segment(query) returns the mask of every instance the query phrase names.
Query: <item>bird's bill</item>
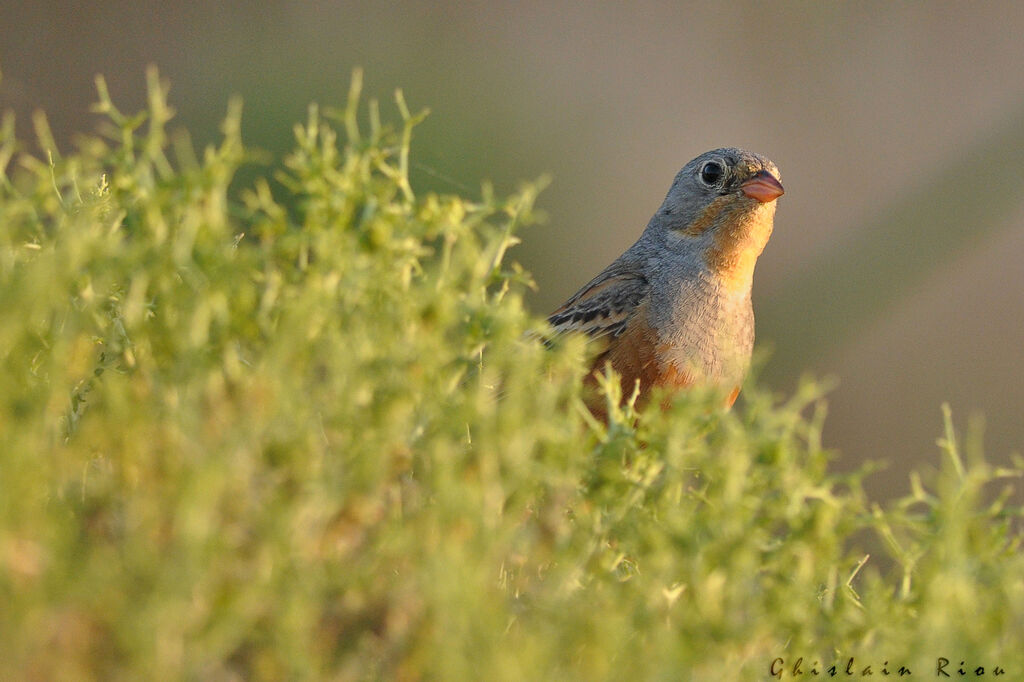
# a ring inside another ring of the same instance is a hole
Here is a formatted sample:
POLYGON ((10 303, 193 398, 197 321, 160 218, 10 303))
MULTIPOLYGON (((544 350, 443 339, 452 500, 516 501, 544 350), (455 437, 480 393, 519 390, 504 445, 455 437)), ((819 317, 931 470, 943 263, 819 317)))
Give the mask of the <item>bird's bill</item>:
POLYGON ((755 199, 762 203, 771 202, 784 194, 784 189, 780 182, 766 170, 761 170, 754 175, 740 186, 741 191, 748 197, 755 199))

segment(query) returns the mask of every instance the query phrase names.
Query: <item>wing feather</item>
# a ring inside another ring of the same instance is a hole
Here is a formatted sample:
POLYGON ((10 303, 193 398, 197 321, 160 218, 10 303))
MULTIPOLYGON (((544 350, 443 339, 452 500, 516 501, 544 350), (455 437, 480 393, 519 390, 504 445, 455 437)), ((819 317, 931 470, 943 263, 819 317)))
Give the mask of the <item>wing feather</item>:
POLYGON ((548 321, 558 333, 581 332, 593 337, 608 336, 614 338, 625 330, 640 304, 648 296, 650 286, 647 280, 638 270, 623 263, 616 262, 588 283, 549 316, 548 321))

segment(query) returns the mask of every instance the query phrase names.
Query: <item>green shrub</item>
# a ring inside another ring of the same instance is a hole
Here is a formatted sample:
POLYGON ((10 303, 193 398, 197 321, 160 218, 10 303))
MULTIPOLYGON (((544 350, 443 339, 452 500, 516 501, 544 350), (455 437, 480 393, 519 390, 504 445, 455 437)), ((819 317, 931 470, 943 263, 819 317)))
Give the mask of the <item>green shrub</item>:
POLYGON ((60 156, 41 116, 35 122, 47 160, 23 153, 8 116, 0 140, 0 674, 2 679, 693 679, 767 679, 779 677, 829 677, 829 666, 896 676, 903 665, 917 678, 935 676, 937 658, 1013 678, 1024 676, 1024 567, 1005 495, 993 503, 989 483, 1022 472, 991 468, 974 447, 964 464, 950 427, 930 492, 915 477, 911 495, 884 511, 864 497, 858 474, 835 476, 819 440, 825 404, 810 382, 784 401, 753 385, 732 413, 719 410, 720 397, 698 391, 680 397, 667 412, 614 409, 607 427, 590 419, 579 397, 587 351, 578 337, 540 343, 545 326, 522 305, 529 276, 505 257, 519 228, 535 221, 536 182, 509 198, 414 194, 407 173, 412 116, 399 95, 400 127, 381 124, 375 103, 360 117, 358 76, 344 111, 322 116, 313 107, 276 182, 233 188, 237 168, 257 157, 240 140, 240 106, 231 105, 220 143, 196 155, 186 137, 167 138, 166 87, 151 73, 149 111, 129 117, 115 109, 100 82, 101 135, 82 139, 75 154, 60 156), (864 556, 874 536, 891 558, 864 556))

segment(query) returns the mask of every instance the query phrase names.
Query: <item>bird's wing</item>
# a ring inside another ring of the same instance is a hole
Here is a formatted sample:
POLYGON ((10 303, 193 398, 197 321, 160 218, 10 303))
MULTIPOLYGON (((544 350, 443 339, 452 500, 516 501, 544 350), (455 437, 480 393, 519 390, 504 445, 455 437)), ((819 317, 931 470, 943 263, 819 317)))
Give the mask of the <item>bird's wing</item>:
POLYGON ((574 331, 582 332, 596 338, 603 337, 615 338, 624 331, 641 303, 648 295, 650 286, 647 280, 636 267, 631 267, 629 263, 616 262, 592 280, 549 316, 548 321, 558 333, 574 331))

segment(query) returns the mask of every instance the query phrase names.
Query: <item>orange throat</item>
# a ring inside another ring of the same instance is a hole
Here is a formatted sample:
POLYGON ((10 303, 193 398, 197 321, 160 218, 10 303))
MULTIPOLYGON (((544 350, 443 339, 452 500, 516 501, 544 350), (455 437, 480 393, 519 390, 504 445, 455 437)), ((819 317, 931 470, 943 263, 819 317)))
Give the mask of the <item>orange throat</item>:
POLYGON ((761 205, 751 212, 741 211, 742 207, 727 207, 719 213, 719 227, 714 231, 712 244, 705 253, 704 259, 709 268, 717 275, 728 291, 737 292, 750 289, 756 262, 772 234, 775 206, 773 202, 768 204, 761 205))

